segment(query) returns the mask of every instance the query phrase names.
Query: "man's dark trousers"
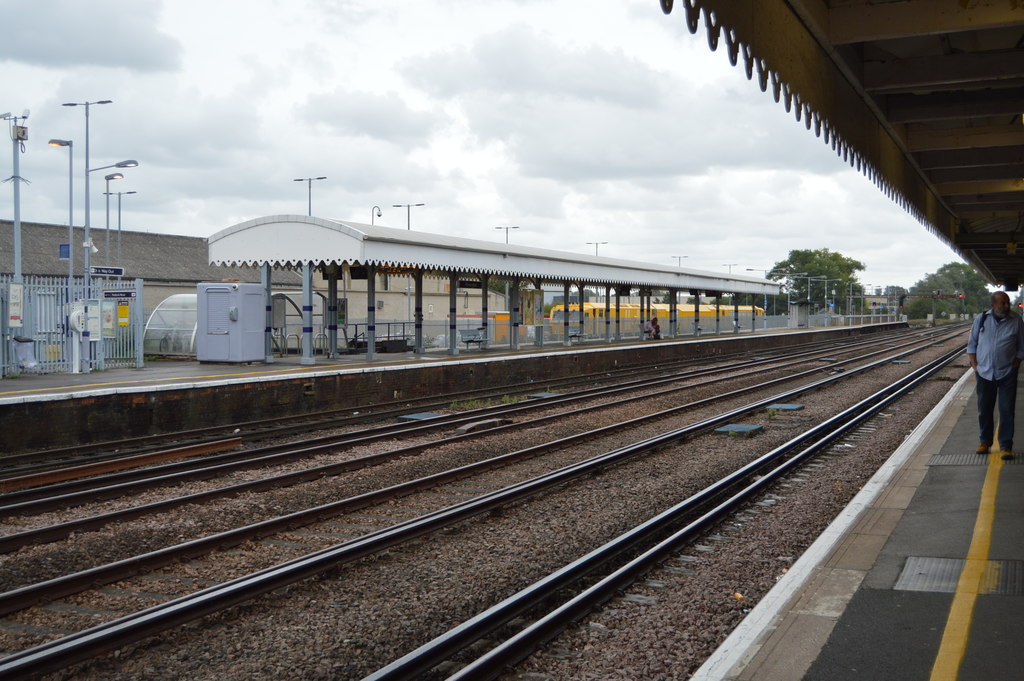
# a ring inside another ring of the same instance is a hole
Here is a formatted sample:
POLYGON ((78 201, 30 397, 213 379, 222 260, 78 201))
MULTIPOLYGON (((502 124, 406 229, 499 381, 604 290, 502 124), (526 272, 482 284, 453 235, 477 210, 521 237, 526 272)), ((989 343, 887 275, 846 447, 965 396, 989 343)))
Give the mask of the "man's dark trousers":
POLYGON ((1001 448, 1007 450, 1012 446, 1014 434, 1014 417, 1019 369, 1013 369, 1000 380, 990 381, 976 375, 977 382, 978 416, 981 441, 988 443, 994 442, 993 410, 998 400, 1000 426, 999 439, 1001 448))

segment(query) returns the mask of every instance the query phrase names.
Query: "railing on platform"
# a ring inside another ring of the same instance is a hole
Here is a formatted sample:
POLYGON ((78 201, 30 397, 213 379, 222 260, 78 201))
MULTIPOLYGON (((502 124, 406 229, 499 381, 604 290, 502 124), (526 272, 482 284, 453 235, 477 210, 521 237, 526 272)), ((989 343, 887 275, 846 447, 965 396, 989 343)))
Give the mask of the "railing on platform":
POLYGON ((74 372, 84 365, 91 370, 143 366, 142 339, 144 321, 142 280, 93 277, 91 287, 90 316, 93 320, 91 331, 94 338, 87 349, 82 349, 81 338, 69 322, 74 306, 86 297, 83 278, 53 277, 26 275, 19 284, 8 274, 0 278, 0 333, 2 349, 0 353, 0 377, 14 376, 25 372, 44 373, 74 372), (87 352, 86 362, 81 361, 81 352, 87 352))

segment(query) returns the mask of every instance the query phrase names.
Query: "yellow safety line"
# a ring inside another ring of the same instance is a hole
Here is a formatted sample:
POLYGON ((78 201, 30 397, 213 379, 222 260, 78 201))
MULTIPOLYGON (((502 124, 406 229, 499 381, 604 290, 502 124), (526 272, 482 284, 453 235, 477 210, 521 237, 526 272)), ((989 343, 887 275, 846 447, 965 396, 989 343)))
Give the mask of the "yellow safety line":
POLYGON ((975 603, 978 595, 986 592, 986 575, 996 509, 996 500, 1000 474, 1003 464, 999 449, 990 454, 971 542, 950 609, 940 646, 931 672, 930 681, 957 681, 961 664, 966 652, 975 603))

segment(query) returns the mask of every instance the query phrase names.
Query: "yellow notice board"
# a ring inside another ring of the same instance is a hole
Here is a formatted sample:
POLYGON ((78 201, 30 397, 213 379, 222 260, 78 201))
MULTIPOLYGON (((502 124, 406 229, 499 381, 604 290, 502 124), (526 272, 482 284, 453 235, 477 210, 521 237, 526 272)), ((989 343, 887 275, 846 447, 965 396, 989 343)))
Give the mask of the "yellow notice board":
POLYGON ((117 322, 118 326, 129 326, 130 310, 130 304, 126 301, 119 301, 117 305, 117 322))

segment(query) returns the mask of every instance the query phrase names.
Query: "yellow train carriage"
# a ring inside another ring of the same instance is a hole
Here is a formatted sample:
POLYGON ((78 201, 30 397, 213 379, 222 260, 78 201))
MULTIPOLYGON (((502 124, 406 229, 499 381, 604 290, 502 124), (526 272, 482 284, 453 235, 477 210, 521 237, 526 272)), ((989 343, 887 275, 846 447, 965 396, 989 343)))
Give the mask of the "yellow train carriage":
MULTIPOLYGON (((583 303, 582 312, 584 319, 584 333, 588 335, 603 335, 605 327, 605 303, 583 303)), ((642 323, 640 303, 620 303, 619 308, 620 331, 631 333, 642 323), (632 329, 628 325, 635 325, 632 329)), ((559 335, 564 327, 565 305, 554 305, 550 310, 546 325, 550 331, 559 335)), ((667 325, 669 319, 670 307, 668 303, 654 303, 649 306, 651 316, 657 316, 661 322, 663 335, 668 332, 667 325)), ((762 307, 741 304, 738 308, 740 320, 749 320, 753 311, 754 316, 762 316, 766 313, 762 307)), ((577 304, 569 304, 569 329, 578 330, 580 323, 581 306, 577 304)), ((676 310, 677 320, 693 320, 695 307, 691 304, 678 304, 676 310)), ((701 321, 715 322, 716 308, 713 304, 701 304, 699 312, 701 321)), ((723 305, 718 308, 718 320, 725 322, 734 319, 735 309, 733 305, 723 305)), ((614 326, 616 309, 613 303, 607 311, 614 326)))

